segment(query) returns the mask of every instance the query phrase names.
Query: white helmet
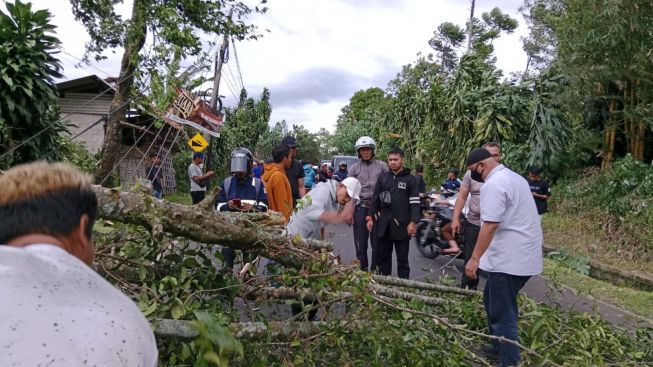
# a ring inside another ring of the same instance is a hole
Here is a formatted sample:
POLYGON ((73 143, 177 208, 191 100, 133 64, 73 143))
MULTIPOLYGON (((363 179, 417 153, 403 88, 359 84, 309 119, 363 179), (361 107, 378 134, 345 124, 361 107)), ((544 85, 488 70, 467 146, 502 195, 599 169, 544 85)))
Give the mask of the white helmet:
POLYGON ((362 136, 356 141, 355 145, 355 149, 357 153, 362 148, 370 148, 373 150, 377 149, 376 148, 376 144, 374 140, 371 137, 367 136, 362 136))

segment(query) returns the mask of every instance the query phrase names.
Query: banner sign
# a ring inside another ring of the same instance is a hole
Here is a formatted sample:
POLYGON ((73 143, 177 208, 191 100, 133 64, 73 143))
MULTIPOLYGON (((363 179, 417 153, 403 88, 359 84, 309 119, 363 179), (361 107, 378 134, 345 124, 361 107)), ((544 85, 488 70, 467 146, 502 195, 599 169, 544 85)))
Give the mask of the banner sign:
POLYGON ((219 137, 221 128, 224 122, 224 115, 220 112, 213 108, 206 102, 200 98, 195 96, 182 88, 176 88, 178 95, 171 107, 169 107, 164 117, 167 121, 190 126, 195 129, 215 137, 219 137))

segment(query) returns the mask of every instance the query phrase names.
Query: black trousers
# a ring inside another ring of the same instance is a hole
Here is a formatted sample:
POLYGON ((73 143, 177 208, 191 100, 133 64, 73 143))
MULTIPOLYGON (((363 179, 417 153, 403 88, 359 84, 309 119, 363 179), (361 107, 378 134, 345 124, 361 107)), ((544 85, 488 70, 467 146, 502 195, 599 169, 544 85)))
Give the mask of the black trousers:
POLYGON ((391 275, 392 269, 392 259, 393 247, 396 253, 397 263, 397 273, 398 277, 408 279, 410 274, 409 257, 409 247, 410 239, 400 240, 392 240, 389 235, 382 237, 377 237, 377 248, 378 250, 377 263, 379 271, 382 275, 391 275))
POLYGON ((194 205, 201 202, 205 197, 206 192, 204 191, 191 191, 192 204, 194 205))
MULTIPOLYGON (((464 237, 464 265, 466 265, 472 256, 479 233, 480 229, 480 226, 467 222, 464 222, 464 229, 463 233, 464 237)), ((479 282, 478 276, 474 279, 469 279, 463 270, 460 287, 469 289, 476 290, 479 282)))
POLYGON ((369 212, 368 208, 358 205, 355 209, 353 217, 353 231, 356 256, 360 264, 360 268, 365 271, 368 270, 368 256, 367 252, 368 246, 368 238, 372 249, 371 270, 375 272, 377 264, 376 258, 377 256, 377 243, 378 237, 370 233, 367 228, 367 223, 365 219, 369 212))

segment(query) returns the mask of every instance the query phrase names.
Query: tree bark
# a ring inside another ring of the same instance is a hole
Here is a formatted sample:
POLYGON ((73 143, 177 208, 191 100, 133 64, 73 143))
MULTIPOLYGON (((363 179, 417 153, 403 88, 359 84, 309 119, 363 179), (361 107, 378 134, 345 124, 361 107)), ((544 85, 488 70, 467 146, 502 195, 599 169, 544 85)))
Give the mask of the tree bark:
POLYGON ((416 300, 424 303, 430 305, 441 305, 445 302, 442 298, 437 298, 421 295, 403 291, 393 288, 376 284, 369 284, 367 287, 371 292, 382 295, 387 297, 405 299, 403 300, 411 301, 416 300))
POLYGON ((124 48, 119 76, 114 97, 111 104, 109 116, 107 122, 103 145, 101 152, 101 159, 96 176, 96 182, 102 184, 114 170, 114 166, 117 162, 120 151, 121 137, 121 130, 120 121, 124 119, 129 107, 128 101, 130 97, 132 88, 134 81, 134 74, 137 69, 139 61, 139 53, 144 44, 147 30, 145 24, 145 18, 144 5, 142 0, 134 0, 132 8, 131 24, 125 37, 124 48))
POLYGON ((156 234, 166 232, 203 243, 216 244, 259 254, 267 258, 273 259, 282 264, 300 269, 310 262, 328 265, 331 261, 329 256, 323 256, 317 251, 334 249, 332 244, 314 240, 307 240, 281 235, 281 230, 285 224, 285 219, 276 212, 260 213, 225 213, 215 212, 212 208, 213 196, 209 195, 205 201, 197 205, 190 206, 155 200, 152 196, 133 192, 124 192, 95 185, 93 189, 97 196, 99 204, 99 216, 105 219, 143 226, 156 234))
POLYGON ((378 282, 379 284, 403 287, 408 288, 412 288, 447 293, 451 293, 463 295, 479 295, 483 292, 467 289, 460 289, 460 288, 444 286, 431 283, 421 282, 413 280, 403 279, 389 276, 373 275, 371 280, 378 282))
MULTIPOLYGON (((234 334, 237 339, 246 339, 250 340, 265 339, 269 337, 276 340, 292 340, 298 338, 303 338, 312 336, 320 333, 322 327, 334 324, 333 322, 324 322, 320 321, 316 322, 274 321, 270 321, 266 323, 258 322, 232 323, 227 326, 234 334)), ((154 332, 157 336, 170 337, 174 337, 186 339, 194 338, 198 336, 197 331, 191 326, 190 321, 184 320, 160 319, 152 322, 154 328, 154 332)), ((335 323, 349 330, 361 329, 365 324, 361 321, 345 322, 341 321, 335 323)))
POLYGON ((615 121, 614 112, 616 107, 616 103, 613 99, 609 103, 609 115, 605 135, 606 151, 603 159, 602 166, 603 169, 607 169, 611 168, 613 163, 614 157, 614 147, 616 135, 616 125, 615 121))

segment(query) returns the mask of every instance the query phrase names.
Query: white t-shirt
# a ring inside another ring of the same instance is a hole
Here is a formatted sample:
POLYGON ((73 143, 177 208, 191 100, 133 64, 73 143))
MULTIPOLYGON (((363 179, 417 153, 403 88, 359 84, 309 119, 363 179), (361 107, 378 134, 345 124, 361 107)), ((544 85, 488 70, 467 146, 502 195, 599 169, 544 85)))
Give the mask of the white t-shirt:
POLYGON ((543 236, 538 213, 527 181, 521 176, 500 164, 489 174, 481 188, 480 202, 481 218, 482 222, 500 222, 490 245, 480 260, 480 269, 490 272, 499 272, 513 275, 528 276, 541 273, 543 268, 542 249, 543 236))
POLYGON ((59 247, 47 244, 35 244, 23 248, 0 246, 0 366, 134 366, 151 367, 157 365, 158 354, 153 333, 147 321, 134 302, 104 279, 83 262, 59 247))
POLYGON ((188 174, 190 185, 190 191, 206 191, 206 187, 202 187, 196 182, 193 179, 194 176, 203 176, 202 168, 201 168, 197 165, 195 163, 191 163, 188 168, 188 174))

